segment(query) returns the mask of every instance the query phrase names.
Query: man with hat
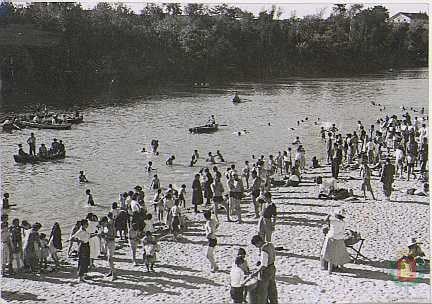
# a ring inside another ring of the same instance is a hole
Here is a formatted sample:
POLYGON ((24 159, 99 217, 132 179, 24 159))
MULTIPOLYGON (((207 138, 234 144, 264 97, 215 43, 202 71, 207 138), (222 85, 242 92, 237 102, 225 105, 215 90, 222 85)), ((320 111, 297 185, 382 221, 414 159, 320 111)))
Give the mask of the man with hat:
POLYGON ((380 181, 383 183, 383 187, 384 195, 389 202, 391 194, 392 190, 392 185, 394 181, 395 168, 391 161, 389 157, 387 157, 381 171, 381 177, 380 181))
POLYGON ((252 275, 258 275, 258 280, 257 287, 253 290, 250 291, 249 304, 264 304, 268 303, 273 304, 278 304, 278 296, 276 283, 275 278, 276 269, 274 264, 276 255, 275 249, 272 243, 266 242, 258 235, 252 236, 251 244, 258 248, 260 251, 260 260, 257 264, 260 268, 252 275))

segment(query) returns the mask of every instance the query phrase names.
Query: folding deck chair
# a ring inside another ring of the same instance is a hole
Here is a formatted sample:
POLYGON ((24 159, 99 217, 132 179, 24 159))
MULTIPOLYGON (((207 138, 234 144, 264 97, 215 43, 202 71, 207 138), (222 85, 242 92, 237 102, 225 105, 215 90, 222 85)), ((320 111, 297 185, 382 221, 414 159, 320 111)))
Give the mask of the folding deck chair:
POLYGON ((346 247, 352 251, 352 253, 349 253, 355 264, 356 264, 359 257, 361 257, 367 260, 371 260, 370 259, 364 256, 361 252, 362 247, 365 240, 365 239, 361 237, 360 233, 350 230, 346 229, 348 230, 352 237, 345 239, 345 243, 346 247), (357 244, 357 249, 356 247, 357 244))

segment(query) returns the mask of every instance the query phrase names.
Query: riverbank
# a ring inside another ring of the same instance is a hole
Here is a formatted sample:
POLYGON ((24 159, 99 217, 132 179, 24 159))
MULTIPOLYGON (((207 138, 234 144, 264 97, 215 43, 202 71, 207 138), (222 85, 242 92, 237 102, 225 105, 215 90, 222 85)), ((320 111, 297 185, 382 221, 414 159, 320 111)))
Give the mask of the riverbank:
MULTIPOLYGON (((417 272, 418 283, 403 284, 397 280, 397 271, 393 266, 411 238, 415 237, 424 243, 422 249, 429 253, 429 197, 406 195, 406 189, 419 187, 420 183, 415 180, 408 181, 395 179, 393 201, 385 202, 378 176, 373 176, 372 185, 378 200, 337 201, 317 199, 318 187, 311 181, 318 175, 327 177, 331 176, 329 166, 304 173, 303 181, 298 188, 281 187, 272 189, 273 197, 278 209, 278 222, 273 239, 275 246, 283 247, 276 256, 277 282, 280 303, 377 303, 402 302, 426 303, 430 301, 430 274, 417 272), (346 227, 360 232, 365 241, 361 253, 372 261, 361 260, 359 264, 347 264, 345 272, 336 272, 329 276, 326 271, 320 270, 319 255, 324 236, 322 232, 325 216, 335 208, 341 206, 347 210, 346 227)), ((115 260, 119 278, 113 282, 103 276, 109 271, 107 261, 96 260, 96 270, 90 273, 89 283, 77 283, 75 271, 77 262, 64 266, 61 271, 34 276, 29 274, 2 278, 2 298, 11 303, 33 303, 39 301, 50 303, 134 303, 138 302, 153 303, 229 303, 229 273, 233 258, 239 246, 246 247, 248 261, 251 266, 257 261, 258 252, 250 243, 250 238, 255 234, 257 220, 253 219, 253 210, 249 200, 245 200, 242 205, 245 221, 243 225, 227 222, 222 214, 215 256, 222 271, 212 274, 204 257, 204 247, 206 243, 202 226, 204 222, 201 214, 195 215, 189 210, 187 215, 193 225, 184 233, 182 242, 160 241, 161 249, 155 269, 156 273, 144 273, 145 265, 133 266, 128 248, 124 243, 116 252, 115 260)), ((357 171, 341 171, 339 186, 354 189, 354 194, 360 194, 360 182, 357 171)), ((78 218, 79 214, 69 215, 78 218)))

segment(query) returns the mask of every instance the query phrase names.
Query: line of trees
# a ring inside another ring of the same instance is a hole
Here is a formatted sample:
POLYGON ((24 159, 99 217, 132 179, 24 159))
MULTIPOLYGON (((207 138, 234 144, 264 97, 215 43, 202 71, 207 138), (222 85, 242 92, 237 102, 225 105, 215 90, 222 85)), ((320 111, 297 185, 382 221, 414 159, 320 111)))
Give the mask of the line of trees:
MULTIPOLYGON (((276 7, 262 12, 256 17, 250 12, 225 4, 209 7, 203 4, 148 4, 138 15, 122 4, 99 3, 93 10, 84 10, 78 3, 33 3, 24 7, 3 2, 0 6, 0 26, 24 25, 57 34, 58 40, 53 46, 15 46, 14 73, 17 81, 55 87, 70 86, 83 87, 99 82, 115 81, 119 83, 158 83, 162 81, 223 81, 237 79, 265 79, 296 74, 348 72, 357 73, 392 67, 427 65, 428 51, 428 28, 419 27, 413 28, 406 24, 397 26, 390 23, 387 8, 380 6, 365 8, 357 3, 352 5, 336 4, 328 18, 317 15, 280 20, 280 12, 276 7)), ((3 55, 3 75, 7 64, 11 71, 8 48, 0 46, 0 56, 3 55)))

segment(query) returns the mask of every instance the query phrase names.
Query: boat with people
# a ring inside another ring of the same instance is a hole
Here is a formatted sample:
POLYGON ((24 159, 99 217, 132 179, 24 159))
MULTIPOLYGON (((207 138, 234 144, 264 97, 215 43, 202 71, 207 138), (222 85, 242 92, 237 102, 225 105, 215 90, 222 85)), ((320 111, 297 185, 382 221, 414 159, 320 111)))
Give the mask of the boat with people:
POLYGON ((7 123, 2 125, 2 130, 8 132, 10 132, 14 130, 21 130, 21 127, 13 123, 7 123))
POLYGON ((43 157, 38 154, 37 156, 29 155, 31 154, 25 155, 21 155, 17 154, 13 155, 15 162, 23 164, 31 163, 32 164, 42 162, 54 161, 56 160, 63 159, 67 156, 65 152, 64 153, 52 154, 48 154, 47 156, 43 157))
POLYGON ((218 130, 218 124, 214 124, 212 125, 207 125, 194 127, 189 129, 190 134, 191 133, 200 134, 208 133, 212 133, 218 130))
POLYGON ((71 123, 59 124, 38 123, 34 122, 26 121, 21 121, 20 123, 25 127, 31 128, 42 129, 47 129, 62 130, 66 130, 71 129, 71 123))

